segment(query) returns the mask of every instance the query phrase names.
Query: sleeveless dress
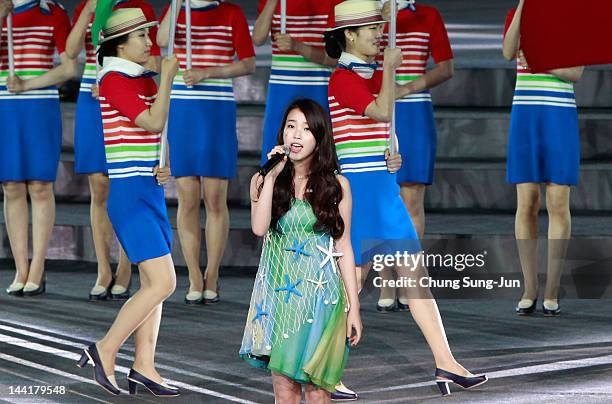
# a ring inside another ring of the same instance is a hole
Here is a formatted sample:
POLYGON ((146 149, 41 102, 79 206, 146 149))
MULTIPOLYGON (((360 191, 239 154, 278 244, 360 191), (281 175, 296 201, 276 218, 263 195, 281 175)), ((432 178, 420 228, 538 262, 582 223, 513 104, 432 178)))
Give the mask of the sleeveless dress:
POLYGON ((241 357, 251 365, 274 371, 301 383, 312 383, 326 390, 333 392, 342 375, 348 355, 348 346, 346 338, 346 324, 348 305, 338 266, 330 253, 333 248, 333 240, 329 234, 314 231, 316 218, 308 201, 295 199, 291 208, 278 222, 280 232, 270 229, 265 237, 260 263, 253 290, 240 353, 241 357))

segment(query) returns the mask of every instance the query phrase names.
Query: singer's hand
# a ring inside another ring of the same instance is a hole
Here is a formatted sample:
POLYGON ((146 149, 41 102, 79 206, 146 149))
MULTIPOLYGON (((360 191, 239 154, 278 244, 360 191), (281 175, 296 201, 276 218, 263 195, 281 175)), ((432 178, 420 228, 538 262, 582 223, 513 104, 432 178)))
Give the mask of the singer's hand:
POLYGON ((281 154, 285 155, 281 161, 269 172, 267 176, 272 176, 272 178, 277 178, 277 176, 281 173, 285 166, 288 158, 285 154, 285 151, 281 145, 277 145, 267 154, 268 160, 273 156, 276 154, 281 154))
POLYGON ((9 75, 8 79, 7 80, 7 87, 10 93, 19 93, 27 91, 26 84, 27 83, 18 76, 14 75, 9 75))
POLYGON ((274 37, 277 46, 281 51, 286 52, 293 51, 294 49, 294 43, 293 39, 290 35, 277 33, 274 37))

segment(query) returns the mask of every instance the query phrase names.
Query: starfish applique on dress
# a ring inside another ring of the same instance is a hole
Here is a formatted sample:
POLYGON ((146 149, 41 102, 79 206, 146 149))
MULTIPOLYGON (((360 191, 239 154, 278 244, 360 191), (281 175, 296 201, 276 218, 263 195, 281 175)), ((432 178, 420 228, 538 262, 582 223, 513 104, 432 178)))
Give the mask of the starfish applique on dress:
POLYGON ((287 292, 286 296, 285 297, 285 303, 288 303, 292 293, 299 297, 302 297, 302 295, 296 288, 302 281, 303 280, 299 279, 293 284, 291 282, 288 275, 286 273, 284 276, 285 282, 285 286, 283 287, 273 289, 277 292, 287 292))
POLYGON ((305 240, 304 242, 300 243, 300 241, 296 238, 294 238, 293 247, 289 247, 285 248, 285 251, 293 252, 294 254, 293 260, 296 261, 299 259, 300 255, 301 254, 305 256, 311 256, 311 254, 306 251, 305 247, 309 240, 305 240))
POLYGON ((324 259, 320 262, 320 268, 323 268, 329 260, 335 275, 337 273, 336 264, 335 258, 343 256, 343 253, 334 252, 333 240, 330 236, 329 242, 329 246, 327 249, 317 244, 317 248, 325 255, 324 259))

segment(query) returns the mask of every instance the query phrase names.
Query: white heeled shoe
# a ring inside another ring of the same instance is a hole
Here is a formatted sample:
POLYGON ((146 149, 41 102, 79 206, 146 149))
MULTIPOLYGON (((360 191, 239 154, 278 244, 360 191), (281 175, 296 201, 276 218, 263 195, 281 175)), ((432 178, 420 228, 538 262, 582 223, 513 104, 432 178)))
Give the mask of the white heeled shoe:
POLYGON ((24 287, 24 283, 20 282, 14 282, 6 289, 6 293, 10 295, 17 296, 22 296, 24 287))

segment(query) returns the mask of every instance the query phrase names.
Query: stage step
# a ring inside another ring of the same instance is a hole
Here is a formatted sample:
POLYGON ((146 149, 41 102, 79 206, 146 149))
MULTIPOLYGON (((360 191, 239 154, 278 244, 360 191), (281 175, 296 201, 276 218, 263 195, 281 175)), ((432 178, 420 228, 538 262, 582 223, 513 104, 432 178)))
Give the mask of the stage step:
MULTIPOLYGON (((436 107, 435 112, 438 141, 437 158, 442 160, 447 159, 478 159, 482 160, 505 159, 510 115, 510 108, 478 108, 436 107)), ((609 130, 612 125, 612 108, 580 108, 579 113, 582 159, 612 159, 612 146, 609 130)), ((239 153, 258 155, 261 150, 263 127, 264 104, 260 102, 241 102, 238 107, 237 129, 239 153)), ((74 145, 74 127, 75 103, 63 103, 63 146, 65 151, 72 152, 74 145)), ((400 145, 403 154, 409 154, 409 145, 400 145)))
MULTIPOLYGON (((479 214, 450 212, 427 212, 426 238, 438 239, 451 238, 512 238, 514 229, 514 216, 510 213, 483 213, 479 214)), ((57 203, 56 226, 55 224, 48 254, 49 259, 96 261, 91 234, 89 211, 89 205, 85 203, 57 203)), ((235 267, 256 267, 259 261, 262 239, 253 234, 250 227, 250 212, 248 208, 231 208, 230 213, 230 230, 229 239, 222 262, 222 266, 235 267)), ((596 238, 612 236, 612 218, 608 215, 574 215, 572 219, 572 238, 596 238)), ((167 211, 173 228, 173 259, 176 265, 185 266, 176 229, 176 207, 170 206, 167 211)), ((4 217, 0 215, 0 258, 11 258, 10 246, 4 223, 4 217)), ((545 238, 547 226, 546 214, 541 214, 539 223, 540 235, 545 238)), ((201 264, 204 269, 206 263, 206 250, 203 242, 201 253, 201 264)), ((112 256, 115 263, 118 257, 117 242, 113 244, 112 256)), ((202 208, 201 227, 205 226, 205 212, 202 208)))

